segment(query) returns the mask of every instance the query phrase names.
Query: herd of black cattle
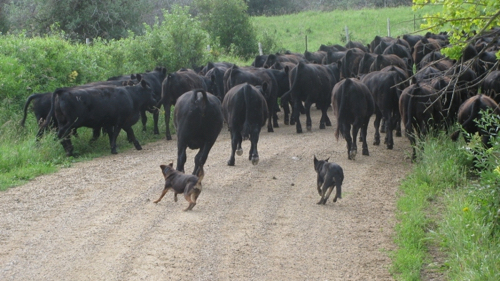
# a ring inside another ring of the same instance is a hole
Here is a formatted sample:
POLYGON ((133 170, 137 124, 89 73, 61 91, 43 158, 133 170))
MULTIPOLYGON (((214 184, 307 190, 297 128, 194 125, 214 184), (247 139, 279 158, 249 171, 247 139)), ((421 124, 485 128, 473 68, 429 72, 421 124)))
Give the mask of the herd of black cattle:
MULTIPOLYGON (((274 54, 257 56, 251 66, 240 67, 230 63, 209 63, 205 66, 191 69, 181 69, 172 73, 161 67, 144 73, 111 78, 107 81, 57 89, 53 92, 29 95, 24 108, 24 124, 28 106, 33 100, 33 108, 40 127, 37 138, 48 129, 55 128, 67 155, 73 155, 73 147, 70 138, 80 126, 93 128, 93 141, 104 131, 108 134, 112 153, 116 153, 116 139, 122 128, 127 133, 127 137, 139 151, 141 147, 131 128, 141 117, 144 131, 146 127, 146 110, 154 115, 154 134, 159 134, 158 124, 159 108, 165 108, 166 140, 172 139, 169 127, 171 106, 175 105, 174 122, 178 137, 178 153, 177 170, 183 171, 186 160, 185 148, 200 149, 195 158, 195 175, 204 164, 210 150, 226 121, 231 134, 232 150, 228 165, 235 165, 235 153, 242 154, 241 143, 245 138, 251 141, 249 160, 256 165, 259 160, 257 146, 260 130, 267 123, 268 133, 279 127, 277 113, 282 108, 285 125, 296 125, 297 134, 302 132, 300 114, 306 114, 306 130, 311 130, 310 108, 313 103, 322 113, 319 128, 323 129, 332 124, 327 114, 328 108, 332 106, 337 119, 336 137, 342 136, 347 142, 348 159, 354 159, 357 151, 356 139, 359 129, 363 155, 368 155, 367 128, 371 116, 375 114, 375 128, 374 145, 380 145, 380 132, 386 132, 385 143, 388 149, 393 149, 393 131, 400 136, 402 122, 413 147, 417 138, 432 130, 449 129, 457 120, 467 132, 482 134, 486 145, 487 139, 484 130, 479 130, 474 122, 487 107, 500 116, 500 99, 500 77, 499 62, 494 54, 500 49, 500 28, 494 28, 472 38, 460 61, 451 60, 440 53, 440 49, 449 44, 447 34, 406 35, 397 38, 376 36, 367 46, 352 41, 345 45, 322 46, 315 52, 274 54)), ((458 135, 458 131, 451 134, 455 140, 458 135)))

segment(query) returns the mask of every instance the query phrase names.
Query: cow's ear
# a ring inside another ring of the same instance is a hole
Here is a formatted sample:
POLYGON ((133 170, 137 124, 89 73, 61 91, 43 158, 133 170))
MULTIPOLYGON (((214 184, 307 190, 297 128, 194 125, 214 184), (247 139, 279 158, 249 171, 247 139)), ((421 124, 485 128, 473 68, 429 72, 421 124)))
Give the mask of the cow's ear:
POLYGON ((141 85, 143 88, 147 88, 148 85, 146 81, 144 80, 140 80, 141 85))
POLYGON ((140 81, 142 80, 142 75, 141 74, 137 74, 135 75, 137 80, 140 81))
POLYGON ((136 79, 136 75, 135 74, 131 74, 130 78, 131 80, 135 80, 136 79))

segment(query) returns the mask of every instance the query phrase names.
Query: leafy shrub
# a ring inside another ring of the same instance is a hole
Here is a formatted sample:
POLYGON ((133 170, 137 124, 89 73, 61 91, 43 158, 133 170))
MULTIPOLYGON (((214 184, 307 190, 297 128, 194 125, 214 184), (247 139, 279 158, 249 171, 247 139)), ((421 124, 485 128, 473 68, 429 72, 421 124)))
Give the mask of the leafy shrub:
POLYGON ((258 47, 255 30, 246 11, 248 6, 241 0, 196 0, 195 4, 199 12, 198 15, 202 23, 202 28, 206 30, 210 35, 211 41, 213 45, 220 45, 226 53, 234 53, 234 55, 243 57, 247 59, 257 53, 258 47))

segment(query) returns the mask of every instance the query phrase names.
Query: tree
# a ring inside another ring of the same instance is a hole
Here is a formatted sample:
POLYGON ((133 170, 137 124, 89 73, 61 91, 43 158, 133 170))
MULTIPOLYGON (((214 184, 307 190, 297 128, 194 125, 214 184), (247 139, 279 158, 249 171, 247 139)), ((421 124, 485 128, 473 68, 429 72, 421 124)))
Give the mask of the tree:
POLYGON ((126 35, 128 30, 138 31, 142 27, 139 21, 140 15, 143 10, 142 1, 128 0, 107 0, 103 1, 95 0, 82 1, 78 0, 69 0, 65 1, 53 0, 18 0, 6 5, 9 15, 9 21, 11 26, 15 26, 18 30, 25 30, 29 34, 45 34, 49 32, 54 24, 57 24, 61 30, 65 32, 67 36, 73 39, 85 40, 85 38, 94 38, 99 37, 107 39, 115 38, 119 38, 126 35))
MULTIPOLYGON (((459 60, 463 50, 469 43, 473 41, 484 32, 490 30, 494 27, 500 26, 500 1, 496 0, 472 0, 468 1, 456 0, 413 0, 415 9, 428 5, 441 5, 443 10, 434 14, 429 14, 424 16, 426 22, 422 27, 436 33, 443 28, 449 32, 451 47, 442 49, 442 53, 453 59, 459 60)), ((496 55, 500 60, 500 50, 496 55)))
POLYGON ((250 57, 256 53, 258 46, 256 38, 256 34, 253 26, 247 13, 247 5, 241 0, 195 0, 195 5, 198 11, 198 16, 202 22, 202 26, 209 34, 214 45, 219 45, 227 52, 232 52, 236 55, 246 58, 250 57))

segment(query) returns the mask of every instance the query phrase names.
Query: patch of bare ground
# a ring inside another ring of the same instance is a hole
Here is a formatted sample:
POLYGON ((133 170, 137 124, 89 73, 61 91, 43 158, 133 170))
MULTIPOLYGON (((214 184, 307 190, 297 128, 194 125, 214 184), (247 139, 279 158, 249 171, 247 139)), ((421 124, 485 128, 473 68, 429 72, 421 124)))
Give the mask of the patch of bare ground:
MULTIPOLYGON (((204 170, 203 190, 194 209, 189 212, 181 211, 188 205, 181 195, 177 203, 173 202, 173 193, 168 193, 158 205, 151 202, 158 198, 164 186, 159 165, 176 160, 176 141, 161 141, 143 146, 143 151, 132 150, 77 164, 53 174, 39 177, 25 185, 14 188, 0 194, 0 280, 287 280, 391 280, 389 251, 395 249, 394 236, 396 191, 402 178, 409 172, 411 165, 407 157, 411 152, 407 138, 395 138, 394 150, 369 145, 370 156, 358 155, 355 161, 347 160, 346 141, 333 138, 336 123, 324 130, 318 130, 320 112, 312 109, 313 131, 295 134, 295 127, 282 125, 272 134, 263 129, 258 146, 261 161, 254 167, 247 159, 250 142, 243 142, 244 155, 237 158, 234 168, 226 165, 230 152, 229 132, 225 128, 212 149, 204 170), (328 158, 343 167, 345 176, 342 199, 335 203, 330 200, 324 205, 317 205, 316 176, 313 166, 313 154, 322 159, 328 158)), ((195 151, 189 151, 185 170, 192 171, 195 151)), ((373 127, 370 123, 368 141, 373 142, 373 127)))

